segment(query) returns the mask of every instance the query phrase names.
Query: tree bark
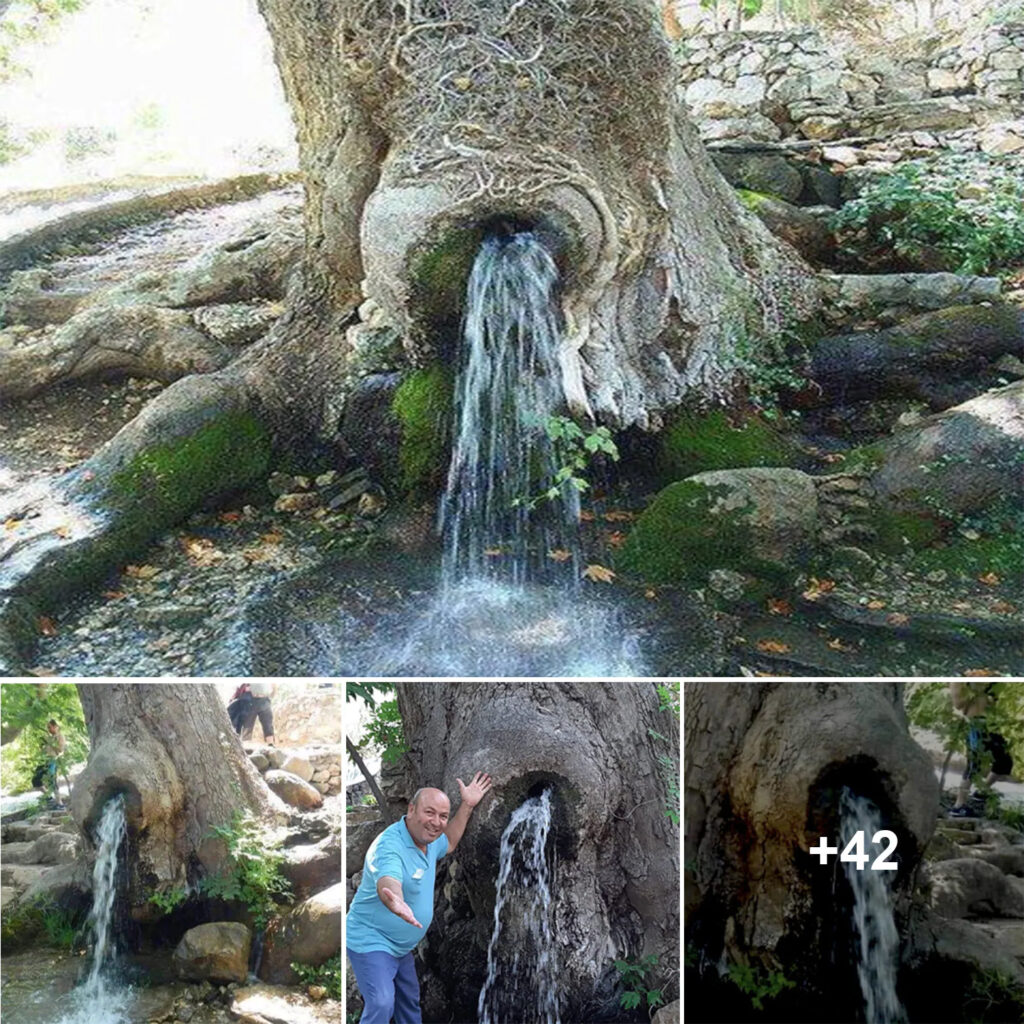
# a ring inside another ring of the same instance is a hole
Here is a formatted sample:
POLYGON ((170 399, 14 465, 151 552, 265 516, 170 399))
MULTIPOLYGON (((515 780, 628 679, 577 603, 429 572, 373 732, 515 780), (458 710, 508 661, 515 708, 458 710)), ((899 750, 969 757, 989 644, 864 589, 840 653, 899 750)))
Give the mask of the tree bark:
POLYGON ((268 818, 287 813, 279 800, 270 792, 246 756, 213 684, 77 684, 91 743, 89 758, 71 793, 70 811, 83 834, 90 837, 105 803, 114 795, 124 793, 129 841, 132 845, 129 891, 133 915, 142 921, 152 910, 147 901, 152 892, 193 886, 200 876, 218 872, 227 853, 224 841, 210 836, 211 828, 230 824, 234 815, 247 811, 268 818))
POLYGON ((366 781, 377 802, 381 814, 385 822, 389 824, 394 820, 393 816, 385 798, 372 774, 367 767, 358 750, 346 735, 346 749, 366 781))
POLYGON ((565 336, 560 357, 565 405, 577 415, 621 428, 659 429, 666 413, 685 399, 726 401, 739 382, 738 343, 746 343, 745 359, 770 359, 787 324, 811 316, 820 300, 811 268, 737 201, 686 119, 667 42, 647 0, 546 0, 520 4, 447 0, 445 18, 416 14, 421 5, 367 4, 361 0, 259 0, 296 123, 305 193, 305 245, 283 315, 264 339, 222 371, 177 382, 77 471, 51 482, 44 495, 22 494, 0 513, 23 524, 0 553, 0 633, 103 575, 189 510, 265 475, 273 446, 299 448, 315 443, 345 447, 337 429, 347 398, 364 373, 383 324, 404 339, 403 365, 376 366, 381 372, 456 360, 453 342, 471 263, 484 235, 500 224, 533 229, 553 248, 562 273, 565 336), (374 310, 373 325, 361 323, 355 310, 365 295, 374 310))
POLYGON ((929 757, 910 739, 900 683, 711 683, 686 683, 684 694, 686 768, 685 889, 686 941, 700 963, 712 974, 719 965, 748 965, 758 970, 781 971, 807 995, 853 992, 859 1000, 854 957, 849 948, 849 908, 842 879, 805 852, 822 836, 838 837, 838 799, 843 785, 874 800, 883 813, 884 826, 897 832, 899 869, 894 883, 903 917, 915 867, 934 829, 939 794, 929 757))
POLYGON ((486 976, 486 950, 492 931, 500 838, 514 808, 545 787, 552 788, 554 867, 552 886, 554 933, 563 1020, 621 1020, 614 958, 633 960, 652 953, 658 962, 648 988, 663 986, 669 1002, 677 992, 678 948, 678 828, 667 815, 668 779, 678 775, 678 725, 670 712, 661 712, 654 684, 514 683, 434 684, 399 683, 396 687, 406 740, 407 798, 420 786, 439 786, 453 796, 453 814, 457 809, 457 776, 467 782, 478 769, 494 777, 494 789, 476 809, 436 897, 435 916, 439 926, 426 945, 421 973, 425 1013, 455 1014, 431 1019, 476 1020, 476 1001, 486 976))

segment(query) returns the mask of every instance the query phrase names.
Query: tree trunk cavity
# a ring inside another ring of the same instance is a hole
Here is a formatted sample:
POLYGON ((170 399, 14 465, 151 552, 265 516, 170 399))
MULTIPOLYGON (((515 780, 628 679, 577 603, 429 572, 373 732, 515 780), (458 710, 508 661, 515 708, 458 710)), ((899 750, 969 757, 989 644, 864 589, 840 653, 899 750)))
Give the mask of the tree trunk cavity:
POLYGON ((552 788, 555 870, 551 893, 562 1020, 618 1020, 617 974, 611 961, 655 954, 669 1001, 678 969, 678 827, 666 816, 667 778, 678 773, 678 725, 670 713, 660 711, 655 684, 497 683, 427 684, 397 684, 399 706, 409 750, 405 758, 407 798, 420 786, 438 786, 453 796, 453 813, 457 810, 458 776, 467 782, 478 769, 494 777, 494 790, 475 810, 452 864, 442 862, 435 911, 438 927, 421 950, 424 1013, 454 1012, 458 1020, 476 1019, 476 1000, 486 976, 486 952, 492 929, 501 835, 514 808, 546 787, 552 788))
POLYGON ((89 758, 72 791, 69 810, 84 835, 90 836, 106 802, 119 793, 124 793, 129 841, 132 845, 130 896, 134 914, 145 918, 148 897, 156 890, 180 889, 195 883, 200 876, 218 872, 226 854, 225 843, 209 834, 212 827, 229 825, 234 815, 247 811, 266 818, 286 811, 280 801, 269 791, 243 751, 214 685, 77 684, 91 745, 89 758))

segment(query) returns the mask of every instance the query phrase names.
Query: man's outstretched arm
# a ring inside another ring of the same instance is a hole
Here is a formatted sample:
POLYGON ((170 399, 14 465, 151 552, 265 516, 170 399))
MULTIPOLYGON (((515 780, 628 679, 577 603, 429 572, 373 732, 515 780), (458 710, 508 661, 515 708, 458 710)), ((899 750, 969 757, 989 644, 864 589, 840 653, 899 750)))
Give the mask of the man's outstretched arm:
POLYGON ((445 832, 449 844, 447 853, 452 853, 461 839, 473 810, 493 784, 491 778, 487 773, 477 772, 470 784, 466 786, 461 779, 457 779, 460 790, 461 802, 457 811, 446 827, 445 832))
POLYGON ((418 928, 423 928, 416 918, 408 905, 404 900, 401 882, 393 877, 384 875, 377 883, 376 890, 379 897, 386 907, 402 919, 418 928))

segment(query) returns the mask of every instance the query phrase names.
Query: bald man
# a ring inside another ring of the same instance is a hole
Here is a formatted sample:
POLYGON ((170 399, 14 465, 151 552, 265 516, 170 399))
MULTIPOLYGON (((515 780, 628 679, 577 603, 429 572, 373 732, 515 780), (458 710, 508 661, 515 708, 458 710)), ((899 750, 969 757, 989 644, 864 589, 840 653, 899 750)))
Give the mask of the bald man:
POLYGON ((393 1015, 395 1024, 422 1024, 418 983, 412 953, 432 921, 436 862, 456 849, 473 810, 492 786, 491 777, 478 771, 469 785, 457 778, 462 802, 451 819, 448 795, 436 788, 422 788, 413 796, 405 816, 378 835, 366 854, 361 882, 346 918, 346 951, 365 1005, 359 1024, 389 1024, 393 1015))

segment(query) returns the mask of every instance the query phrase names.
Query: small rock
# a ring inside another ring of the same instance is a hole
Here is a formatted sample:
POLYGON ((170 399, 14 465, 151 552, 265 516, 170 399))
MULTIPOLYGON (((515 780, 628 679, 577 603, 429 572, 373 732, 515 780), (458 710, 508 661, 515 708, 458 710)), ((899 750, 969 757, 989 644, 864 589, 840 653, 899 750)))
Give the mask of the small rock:
POLYGON ((319 496, 315 492, 286 493, 277 498, 274 505, 274 512, 294 512, 307 511, 318 506, 320 502, 319 496))
POLYGON ((276 472, 267 479, 267 487, 270 493, 275 496, 280 496, 292 491, 295 486, 293 476, 284 473, 276 472))
POLYGON ((949 574, 945 570, 939 569, 928 573, 925 578, 928 582, 937 583, 945 582, 949 574))
POLYGON ((1011 354, 1005 354, 994 364, 994 368, 998 371, 1012 377, 1019 378, 1024 378, 1024 361, 1011 354))

